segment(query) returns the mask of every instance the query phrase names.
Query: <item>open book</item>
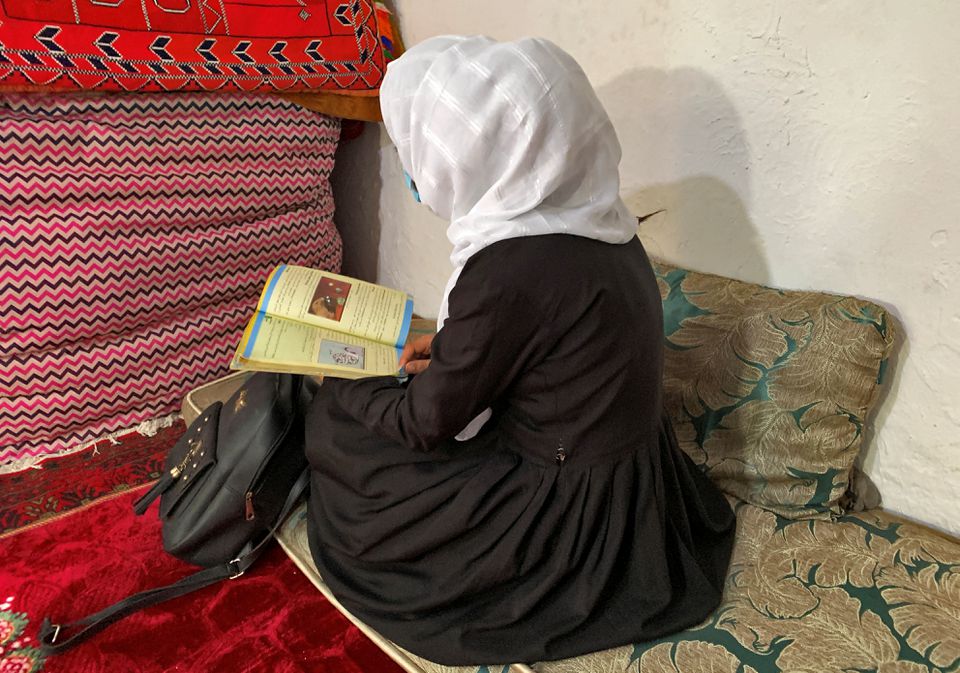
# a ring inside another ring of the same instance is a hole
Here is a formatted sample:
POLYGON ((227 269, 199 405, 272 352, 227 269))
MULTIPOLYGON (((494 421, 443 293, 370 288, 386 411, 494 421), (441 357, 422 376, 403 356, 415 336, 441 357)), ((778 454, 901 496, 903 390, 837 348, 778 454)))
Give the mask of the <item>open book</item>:
POLYGON ((353 379, 373 376, 398 374, 400 354, 410 328, 414 302, 406 293, 324 271, 296 266, 280 265, 270 274, 256 310, 248 324, 231 366, 235 369, 314 374, 353 379))

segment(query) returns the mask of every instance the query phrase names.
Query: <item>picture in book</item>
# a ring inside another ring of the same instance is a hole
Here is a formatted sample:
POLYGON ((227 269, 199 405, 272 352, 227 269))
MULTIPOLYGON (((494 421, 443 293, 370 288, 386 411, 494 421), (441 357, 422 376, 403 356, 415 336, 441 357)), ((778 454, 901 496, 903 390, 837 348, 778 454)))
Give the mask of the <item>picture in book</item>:
POLYGON ((351 286, 349 282, 322 275, 316 286, 309 310, 312 314, 340 322, 351 286))

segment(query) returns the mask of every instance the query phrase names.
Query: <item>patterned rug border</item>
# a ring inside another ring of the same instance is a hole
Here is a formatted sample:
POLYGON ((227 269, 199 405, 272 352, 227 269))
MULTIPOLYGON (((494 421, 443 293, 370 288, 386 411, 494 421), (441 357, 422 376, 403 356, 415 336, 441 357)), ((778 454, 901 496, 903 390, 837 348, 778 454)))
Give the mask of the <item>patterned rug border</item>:
POLYGON ((137 490, 145 490, 155 482, 152 481, 142 484, 131 486, 122 490, 112 492, 73 508, 60 512, 51 515, 20 527, 11 529, 0 533, 0 540, 3 540, 14 537, 18 534, 24 532, 46 525, 84 511, 92 507, 125 495, 137 490))
POLYGON ((83 451, 78 451, 65 455, 49 456, 38 466, 0 475, 0 539, 34 524, 59 518, 63 514, 154 481, 159 477, 166 454, 186 428, 181 420, 167 417, 152 426, 150 435, 135 429, 103 438, 83 451))

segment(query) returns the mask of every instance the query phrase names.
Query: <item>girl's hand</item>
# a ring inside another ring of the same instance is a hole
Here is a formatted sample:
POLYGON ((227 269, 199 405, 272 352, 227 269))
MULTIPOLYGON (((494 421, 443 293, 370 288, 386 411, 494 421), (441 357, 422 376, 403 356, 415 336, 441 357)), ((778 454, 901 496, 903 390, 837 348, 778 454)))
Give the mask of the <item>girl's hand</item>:
POLYGON ((422 372, 429 366, 432 341, 435 335, 433 334, 427 334, 419 337, 407 343, 402 351, 399 363, 401 369, 410 375, 418 374, 422 372))

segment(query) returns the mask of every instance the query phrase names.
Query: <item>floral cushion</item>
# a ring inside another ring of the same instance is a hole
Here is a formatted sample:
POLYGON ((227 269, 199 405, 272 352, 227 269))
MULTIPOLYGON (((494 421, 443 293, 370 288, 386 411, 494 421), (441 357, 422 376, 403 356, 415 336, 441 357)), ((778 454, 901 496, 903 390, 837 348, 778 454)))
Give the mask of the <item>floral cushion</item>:
MULTIPOLYGON (((920 526, 904 523, 879 510, 841 517, 834 521, 794 521, 741 501, 738 505, 737 538, 722 605, 703 624, 666 638, 553 662, 455 667, 439 665, 410 654, 361 624, 361 628, 408 671, 431 673, 498 673, 532 671, 539 673, 600 673, 630 671, 641 673, 783 673, 791 670, 824 673, 913 673, 960 670, 960 542, 941 537, 920 526)), ((330 595, 312 562, 307 542, 305 506, 290 516, 279 536, 287 552, 321 590, 330 595)))
POLYGON ((664 387, 665 403, 683 448, 726 493, 792 518, 823 517, 841 513, 839 502, 849 488, 851 468, 859 451, 866 419, 877 396, 885 364, 895 340, 891 318, 882 307, 864 300, 815 292, 783 291, 716 276, 684 270, 657 261, 655 268, 663 301, 666 345, 664 387))

